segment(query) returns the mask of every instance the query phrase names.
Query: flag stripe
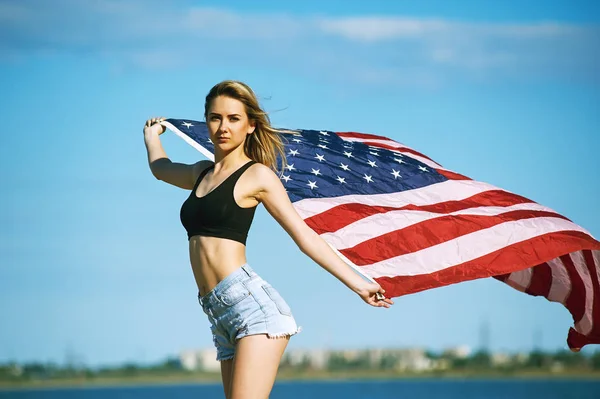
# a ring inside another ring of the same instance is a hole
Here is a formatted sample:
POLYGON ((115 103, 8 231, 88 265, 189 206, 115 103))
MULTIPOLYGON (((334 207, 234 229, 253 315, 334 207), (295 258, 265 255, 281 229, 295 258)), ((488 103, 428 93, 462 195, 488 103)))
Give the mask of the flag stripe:
POLYGON ((550 301, 554 301, 566 305, 566 301, 571 291, 571 281, 566 268, 561 259, 557 257, 558 258, 552 259, 547 262, 551 269, 552 275, 552 281, 548 296, 547 297, 550 301))
MULTIPOLYGON (((433 223, 441 218, 454 216, 464 220, 463 216, 489 216, 500 215, 515 211, 540 211, 552 216, 562 217, 562 216, 536 203, 525 203, 507 207, 494 206, 486 207, 475 207, 446 214, 406 209, 369 216, 342 228, 333 233, 320 233, 325 240, 337 248, 349 248, 371 239, 375 239, 388 233, 398 231, 405 228, 420 224, 419 228, 427 229, 430 227, 422 223, 429 221, 433 223)), ((330 221, 328 217, 319 219, 323 224, 330 221)), ((455 231, 447 233, 454 235, 455 231)), ((434 226, 430 228, 438 228, 434 226)))
POLYGON ((530 295, 547 297, 549 295, 552 279, 552 272, 550 267, 547 262, 541 264, 531 268, 533 271, 533 275, 529 286, 525 292, 530 295))
MULTIPOLYGON (((362 204, 345 204, 334 208, 328 211, 306 219, 306 223, 319 234, 335 232, 347 226, 355 226, 360 232, 367 223, 378 223, 390 217, 389 231, 399 228, 394 219, 398 212, 402 215, 409 213, 402 211, 420 211, 424 215, 429 214, 431 218, 441 216, 445 214, 456 214, 465 213, 494 215, 500 213, 502 209, 508 210, 513 209, 525 209, 544 210, 552 213, 553 210, 533 202, 523 197, 497 190, 493 190, 474 195, 461 201, 452 200, 433 204, 418 205, 410 204, 400 207, 369 206, 362 204)), ((387 222, 373 227, 387 227, 387 222)))
POLYGON ((533 268, 529 268, 513 272, 509 276, 505 281, 505 283, 514 288, 522 292, 526 292, 528 289, 531 283, 533 275, 533 268))
POLYGON ((575 266, 569 254, 565 254, 567 255, 559 256, 568 273, 572 289, 569 296, 567 298, 565 305, 571 311, 575 323, 578 323, 583 317, 585 309, 585 288, 584 283, 575 266))
POLYGON ((582 251, 577 251, 570 254, 571 259, 576 269, 577 273, 580 277, 584 285, 584 295, 585 301, 584 310, 584 314, 580 320, 575 323, 575 328, 580 332, 586 335, 590 333, 593 327, 592 315, 593 311, 594 289, 590 274, 582 251))
POLYGON ((450 171, 446 169, 439 169, 435 169, 437 173, 438 173, 451 180, 471 180, 469 177, 450 171))
MULTIPOLYGON (((363 271, 374 278, 395 275, 411 275, 436 272, 443 268, 455 266, 482 257, 491 252, 501 251, 505 246, 509 246, 519 242, 527 242, 533 239, 532 243, 539 244, 538 237, 544 237, 552 233, 565 233, 582 234, 587 240, 577 242, 588 249, 600 249, 600 243, 596 242, 587 235, 582 228, 566 220, 552 217, 544 218, 539 217, 532 221, 515 221, 507 222, 444 242, 426 249, 397 256, 375 263, 362 266, 363 271), (539 234, 540 229, 547 233, 539 234), (456 251, 455 248, 464 248, 460 251, 456 251)), ((539 264, 559 256, 559 254, 549 257, 539 257, 531 264, 539 264)), ((355 265, 362 260, 352 258, 342 251, 355 265)), ((546 248, 539 248, 538 253, 542 254, 546 248)), ((514 267, 507 264, 507 268, 514 267)), ((516 267, 512 270, 521 270, 516 267)))
MULTIPOLYGON (((491 242, 500 245, 521 235, 529 237, 539 234, 540 230, 536 224, 564 217, 553 212, 523 210, 507 212, 496 216, 462 215, 454 216, 444 216, 413 225, 398 231, 394 231, 362 242, 350 248, 338 249, 356 265, 362 266, 382 262, 388 262, 390 258, 396 258, 403 255, 418 252, 421 257, 426 256, 422 250, 443 244, 442 250, 449 250, 448 245, 464 245, 463 238, 482 249, 487 248, 487 244, 491 242), (496 234, 505 233, 507 229, 517 229, 521 230, 510 237, 490 237, 493 227, 498 227, 496 234), (486 241, 479 241, 477 245, 473 240, 483 240, 485 236, 486 241)), ((466 249, 463 254, 470 253, 466 249)), ((567 221, 575 228, 577 226, 567 221)))
POLYGON ((378 142, 362 142, 365 144, 376 147, 391 150, 396 151, 402 154, 418 161, 434 169, 439 170, 446 170, 442 166, 426 157, 419 156, 422 155, 413 151, 410 151, 406 148, 401 148, 383 144, 378 142))
POLYGON ((337 132, 337 134, 345 140, 355 142, 361 142, 368 145, 381 145, 383 148, 394 149, 398 151, 409 153, 428 160, 440 167, 440 165, 427 156, 415 150, 387 137, 351 132, 337 132))
POLYGON ((598 251, 583 250, 583 254, 593 286, 593 304, 592 317, 593 327, 590 335, 600 336, 600 262, 594 257, 594 253, 600 254, 598 251))
POLYGON ((300 200, 293 203, 294 207, 304 220, 318 214, 325 212, 337 206, 348 204, 360 204, 378 207, 392 207, 397 209, 407 205, 414 205, 419 206, 430 205, 444 202, 465 200, 477 194, 490 190, 501 190, 496 187, 489 184, 472 180, 462 181, 449 180, 447 181, 433 184, 420 188, 393 193, 369 195, 354 194, 330 198, 313 198, 300 200))
MULTIPOLYGON (((400 275, 380 276, 374 278, 386 291, 386 295, 393 297, 421 291, 432 288, 485 277, 507 273, 507 269, 521 269, 533 264, 538 264, 558 256, 563 253, 567 253, 577 250, 583 245, 589 245, 589 237, 582 233, 574 231, 560 231, 534 237, 529 240, 511 244, 477 258, 430 272, 426 270, 419 274, 413 275, 400 275), (530 251, 535 247, 540 247, 540 252, 530 251), (553 242, 552 246, 542 245, 549 241, 553 242)), ((600 251, 600 245, 596 244, 596 249, 600 251)))

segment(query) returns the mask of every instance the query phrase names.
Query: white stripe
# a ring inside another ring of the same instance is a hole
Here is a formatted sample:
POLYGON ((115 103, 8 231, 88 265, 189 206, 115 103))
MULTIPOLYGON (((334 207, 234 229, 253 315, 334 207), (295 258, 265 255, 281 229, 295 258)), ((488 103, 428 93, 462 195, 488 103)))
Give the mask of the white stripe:
POLYGON ((510 245, 531 239, 541 234, 563 231, 576 231, 586 233, 581 227, 567 220, 553 217, 541 217, 537 218, 507 222, 459 237, 425 249, 391 258, 365 266, 361 266, 364 271, 373 278, 401 276, 410 276, 434 273, 481 257, 510 245))
POLYGON ((402 147, 409 148, 409 147, 401 143, 394 140, 388 139, 365 138, 357 137, 352 137, 341 134, 340 137, 347 141, 362 142, 369 141, 367 142, 373 143, 377 143, 386 145, 394 147, 402 147))
POLYGON ((214 162, 214 154, 191 138, 169 122, 164 121, 160 123, 168 128, 194 148, 200 152, 210 160, 214 162))
POLYGON ((334 246, 339 249, 350 248, 364 241, 426 221, 451 215, 469 215, 496 216, 505 213, 518 210, 533 210, 555 212, 551 209, 535 203, 523 203, 506 207, 490 206, 475 207, 461 210, 446 214, 415 210, 399 210, 376 214, 359 220, 348 225, 334 232, 321 234, 321 237, 334 246))
POLYGON ((348 259, 348 258, 341 253, 334 247, 330 244, 329 245, 334 252, 346 263, 351 267, 353 268, 355 272, 359 273, 361 275, 365 278, 374 283, 375 283, 375 281, 363 271, 362 271, 360 267, 359 267, 348 259))
POLYGON ((511 273, 509 277, 505 282, 505 283, 514 288, 522 292, 524 292, 528 289, 532 279, 533 273, 533 267, 528 268, 514 272, 511 273))
POLYGON ((447 180, 447 181, 436 183, 423 187, 399 192, 382 194, 371 194, 367 195, 355 194, 336 197, 318 198, 307 198, 293 203, 294 207, 303 219, 322 213, 337 206, 348 204, 360 204, 372 206, 386 206, 399 208, 410 204, 419 206, 436 204, 442 202, 463 200, 477 194, 491 190, 501 190, 492 185, 486 183, 470 180, 447 180))
POLYGON ((547 299, 565 305, 568 297, 571 291, 571 281, 565 266, 560 258, 556 258, 547 262, 551 269, 552 277, 551 285, 547 299))
MULTIPOLYGON (((371 145, 375 147, 379 147, 375 143, 391 146, 397 148, 404 147, 402 148, 410 149, 410 148, 396 142, 387 140, 375 139, 348 138, 347 138, 343 136, 344 140, 348 141, 363 142, 367 141, 371 145)), ((435 169, 447 170, 437 163, 429 159, 410 152, 397 149, 396 151, 404 155, 412 158, 435 169)), ((378 148, 383 148, 382 146, 378 148)))
POLYGON ((593 289, 593 285, 590 274, 587 268, 583 254, 581 251, 577 251, 570 254, 570 256, 576 269, 578 274, 582 280, 585 288, 585 309, 583 317, 575 323, 575 329, 584 335, 588 335, 591 331, 593 326, 592 314, 594 297, 593 289))
MULTIPOLYGON (((600 283, 600 250, 594 250, 593 249, 592 254, 594 261, 594 268, 596 272, 597 281, 600 283)), ((600 303, 600 298, 599 300, 595 303, 600 303)))

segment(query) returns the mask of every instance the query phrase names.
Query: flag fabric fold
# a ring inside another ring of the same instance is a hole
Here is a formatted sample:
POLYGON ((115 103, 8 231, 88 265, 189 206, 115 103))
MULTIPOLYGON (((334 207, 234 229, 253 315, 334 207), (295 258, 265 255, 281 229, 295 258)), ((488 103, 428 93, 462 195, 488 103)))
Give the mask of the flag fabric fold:
MULTIPOLYGON (((308 225, 358 271, 379 283, 391 298, 469 280, 492 277, 522 292, 563 304, 573 316, 574 326, 569 329, 567 345, 575 352, 587 344, 600 344, 600 244, 589 232, 553 210, 521 196, 486 183, 476 181, 443 167, 427 156, 389 138, 365 133, 312 130, 287 130, 285 135, 287 165, 280 177, 295 208, 308 225)), ((204 122, 184 119, 169 119, 163 124, 212 161, 214 149, 204 122)))

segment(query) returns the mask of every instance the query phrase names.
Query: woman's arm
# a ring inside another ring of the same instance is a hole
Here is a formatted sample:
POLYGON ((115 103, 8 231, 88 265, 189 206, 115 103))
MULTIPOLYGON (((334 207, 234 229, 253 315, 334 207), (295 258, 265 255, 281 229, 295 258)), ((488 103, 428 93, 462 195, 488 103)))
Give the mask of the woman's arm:
POLYGON ((377 300, 377 293, 383 294, 384 290, 376 283, 368 282, 355 272, 342 260, 320 236, 311 229, 307 225, 294 208, 280 180, 272 170, 262 164, 255 168, 256 180, 260 186, 257 195, 257 200, 263 203, 267 210, 287 232, 298 246, 301 251, 355 292, 368 304, 378 307, 389 307, 394 302, 389 299, 377 300))
POLYGON ((185 164, 172 162, 168 157, 162 146, 159 136, 165 131, 165 127, 161 123, 165 118, 153 118, 146 121, 144 128, 144 141, 146 146, 149 166, 153 176, 157 179, 178 187, 189 190, 193 189, 197 177, 202 170, 210 165, 211 161, 200 161, 195 164, 185 164))

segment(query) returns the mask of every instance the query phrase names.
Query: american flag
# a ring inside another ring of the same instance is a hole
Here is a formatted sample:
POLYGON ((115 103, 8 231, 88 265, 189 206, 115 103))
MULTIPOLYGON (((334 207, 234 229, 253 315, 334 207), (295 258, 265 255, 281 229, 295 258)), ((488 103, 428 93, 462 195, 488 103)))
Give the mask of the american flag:
MULTIPOLYGON (((591 343, 600 343, 600 244, 589 232, 553 210, 521 196, 448 170, 425 155, 386 137, 363 133, 316 130, 289 130, 285 136, 287 165, 280 177, 296 210, 306 222, 355 269, 379 283, 390 298, 473 279, 493 277, 522 292, 563 304, 573 316, 574 326, 569 329, 567 344, 574 352, 591 343)), ((211 160, 214 150, 205 123, 191 120, 169 119, 163 124, 211 160)))

